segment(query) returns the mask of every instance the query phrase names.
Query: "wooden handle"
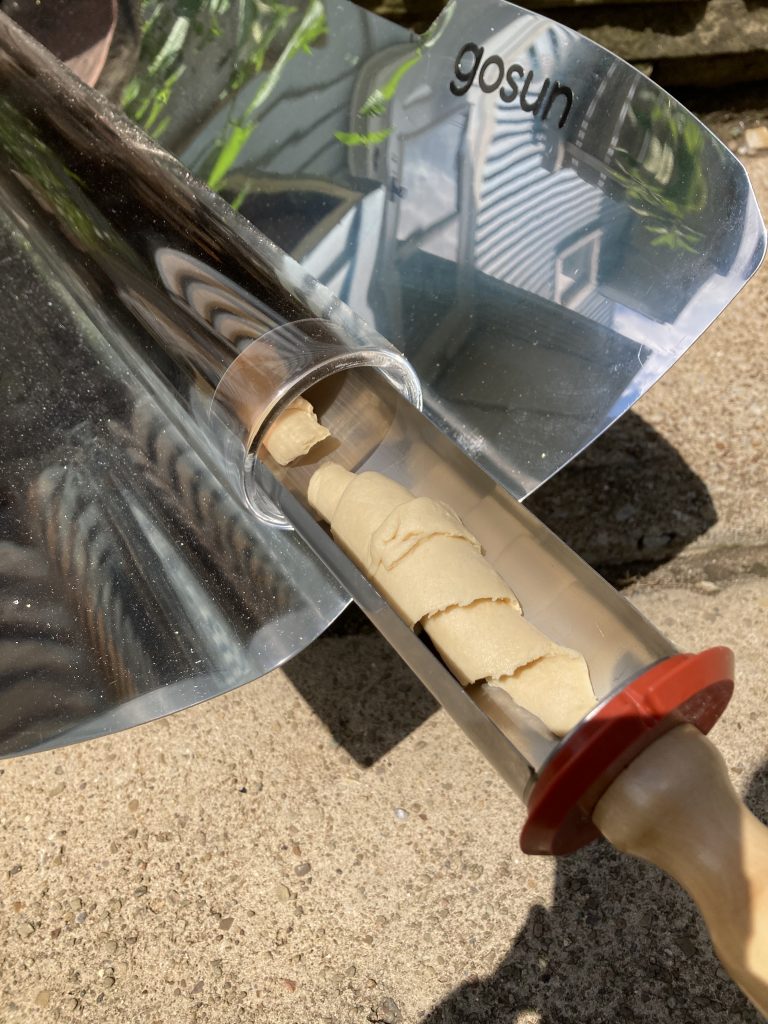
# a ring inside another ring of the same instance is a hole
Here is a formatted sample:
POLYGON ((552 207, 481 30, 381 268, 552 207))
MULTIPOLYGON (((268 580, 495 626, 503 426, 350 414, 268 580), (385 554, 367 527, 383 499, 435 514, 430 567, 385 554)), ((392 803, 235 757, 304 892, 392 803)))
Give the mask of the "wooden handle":
POLYGON ((699 906, 717 954, 727 971, 761 1013, 768 1016, 768 829, 746 809, 731 785, 723 758, 713 744, 690 725, 674 728, 637 757, 613 783, 594 809, 593 821, 609 841, 620 850, 654 863, 676 879, 699 906))

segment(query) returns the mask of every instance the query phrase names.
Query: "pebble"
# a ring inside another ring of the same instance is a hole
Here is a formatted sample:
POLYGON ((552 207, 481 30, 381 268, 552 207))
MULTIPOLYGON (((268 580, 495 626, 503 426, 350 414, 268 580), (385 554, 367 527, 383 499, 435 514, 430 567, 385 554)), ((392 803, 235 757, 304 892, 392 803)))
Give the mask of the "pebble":
POLYGON ((749 149, 753 151, 768 150, 768 127, 761 126, 754 128, 750 128, 745 131, 744 135, 746 143, 749 149))
POLYGON ((219 926, 222 931, 228 931, 231 927, 233 923, 234 919, 233 917, 228 917, 220 920, 219 922, 219 926))
POLYGON ((704 593, 713 594, 720 592, 720 587, 715 583, 709 580, 701 580, 696 584, 696 588, 704 593))
POLYGON ((401 822, 408 820, 409 816, 408 811, 401 807, 399 807, 394 810, 394 816, 396 821, 401 822))
POLYGON ((311 872, 311 865, 307 862, 303 862, 295 867, 295 874, 300 877, 303 877, 307 875, 311 872))
POLYGON ((139 803, 138 799, 134 798, 129 801, 128 806, 129 811, 134 812, 138 811, 139 807, 139 803))
POLYGON ((55 797, 61 794, 65 790, 66 786, 65 782, 62 781, 50 789, 48 794, 49 798, 55 797))
POLYGON ((61 1005, 63 1010, 68 1011, 73 1011, 77 1009, 78 1004, 78 1000, 74 997, 63 1000, 61 1005))
POLYGON ((49 990, 40 990, 35 997, 35 1005, 41 1008, 46 1008, 49 1006, 51 998, 51 994, 49 990))
POLYGON ((118 948, 118 942, 112 938, 105 943, 105 951, 108 953, 115 953, 118 948))
POLYGON ((630 503, 626 503, 617 510, 614 517, 618 522, 627 522, 635 516, 637 512, 637 508, 630 503))
POLYGON ((686 957, 691 958, 695 957, 697 953, 697 948, 695 943, 686 935, 679 935, 674 938, 676 944, 686 957))
POLYGON ((297 983, 294 979, 284 978, 283 977, 282 982, 283 986, 287 991, 292 993, 296 991, 297 983))
POLYGON ((665 533, 659 533, 649 532, 640 538, 641 544, 641 550, 646 553, 651 553, 661 551, 665 549, 669 546, 670 539, 670 535, 665 533))
POLYGON ((17 928, 17 933, 21 939, 25 939, 30 937, 34 933, 34 928, 29 922, 24 922, 19 924, 17 928))
POLYGON ((107 975, 103 978, 102 983, 104 988, 109 989, 115 985, 115 979, 112 975, 107 975))
POLYGON ((375 1011, 368 1018, 376 1024, 398 1024, 402 1019, 401 1011, 397 1003, 391 997, 386 997, 380 1003, 375 1011))
POLYGON ((278 901, 284 903, 288 902, 292 896, 290 890, 285 884, 280 883, 275 886, 275 895, 278 901))

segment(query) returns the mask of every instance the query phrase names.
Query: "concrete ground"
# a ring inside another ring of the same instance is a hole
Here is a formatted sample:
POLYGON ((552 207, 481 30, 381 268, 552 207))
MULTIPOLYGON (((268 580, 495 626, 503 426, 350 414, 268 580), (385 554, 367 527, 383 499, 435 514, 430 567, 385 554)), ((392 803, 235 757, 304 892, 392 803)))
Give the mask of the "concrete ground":
MULTIPOLYGON (((382 641, 350 616, 284 669, 206 705, 109 739, 2 763, 0 773, 0 1023, 52 1020, 142 1024, 265 1022, 272 1024, 459 1023, 488 1022, 735 1024, 759 1019, 718 965, 693 905, 672 881, 600 843, 562 860, 526 857, 517 849, 524 808, 382 641)), ((768 675, 763 654, 768 625, 768 499, 766 463, 768 272, 766 267, 726 314, 623 423, 535 498, 535 508, 628 591, 633 600, 684 649, 731 644, 738 658, 737 696, 712 735, 727 759, 733 780, 757 814, 768 818, 768 675)), ((768 212, 768 156, 748 162, 755 185, 768 212)))

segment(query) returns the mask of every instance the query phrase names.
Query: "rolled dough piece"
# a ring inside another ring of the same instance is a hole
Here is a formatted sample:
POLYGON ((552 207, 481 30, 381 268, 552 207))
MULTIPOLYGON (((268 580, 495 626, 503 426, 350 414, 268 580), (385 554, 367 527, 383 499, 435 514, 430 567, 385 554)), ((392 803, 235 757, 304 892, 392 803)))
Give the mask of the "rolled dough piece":
POLYGON ((320 424, 310 402, 299 396, 279 415, 266 433, 263 442, 264 446, 275 461, 284 467, 307 453, 316 445, 330 436, 330 432, 320 424))
POLYGON ((466 607, 451 607, 431 617, 424 625, 441 656, 456 677, 465 685, 481 680, 513 675, 518 669, 536 659, 543 658, 563 650, 528 621, 509 603, 485 600, 479 600, 466 607))
POLYGON ((323 519, 330 523, 334 516, 341 496, 354 478, 354 474, 335 463, 325 463, 313 473, 308 486, 308 500, 312 508, 316 510, 323 519))
POLYGON ((490 684, 507 692, 517 704, 529 711, 546 723, 555 735, 563 736, 594 707, 596 702, 586 664, 582 656, 566 648, 559 648, 557 653, 541 658, 521 667, 513 675, 489 680, 490 684))
POLYGON ((538 717, 554 734, 563 735, 596 703, 583 655, 555 643, 523 617, 515 595, 482 555, 479 543, 447 505, 427 498, 415 498, 408 490, 379 473, 369 472, 357 476, 333 464, 325 464, 312 476, 308 494, 310 504, 329 522, 335 539, 350 555, 411 627, 421 622, 447 666, 465 686, 484 679, 506 691, 519 706, 538 717))
POLYGON ((318 512, 336 501, 336 508, 329 520, 334 537, 340 545, 368 575, 370 542, 373 534, 396 507, 412 499, 411 493, 405 488, 379 473, 365 472, 358 475, 336 466, 331 476, 329 469, 331 464, 326 464, 313 475, 312 482, 308 494, 309 501, 318 512), (341 485, 344 478, 343 473, 349 481, 340 496, 341 485))
POLYGON ((364 473, 357 476, 332 463, 327 463, 312 475, 308 493, 310 504, 330 523, 334 537, 386 597, 401 617, 412 627, 426 617, 450 606, 469 604, 481 597, 508 601, 519 609, 515 596, 507 585, 483 557, 479 544, 448 506, 428 498, 414 498, 407 489, 379 473, 364 473))
POLYGON ((467 541, 479 551, 481 547, 475 537, 469 532, 456 514, 444 503, 427 498, 412 498, 403 504, 396 507, 372 535, 370 543, 371 570, 375 571, 381 563, 389 570, 426 538, 437 536, 460 538, 467 541))
POLYGON ((491 603, 504 601, 511 605, 519 617, 520 607, 512 591, 484 558, 477 547, 463 539, 451 536, 436 535, 424 539, 390 569, 381 564, 375 572, 369 574, 374 583, 402 618, 412 627, 422 621, 429 633, 432 617, 446 609, 470 605, 481 599, 488 599, 491 603))

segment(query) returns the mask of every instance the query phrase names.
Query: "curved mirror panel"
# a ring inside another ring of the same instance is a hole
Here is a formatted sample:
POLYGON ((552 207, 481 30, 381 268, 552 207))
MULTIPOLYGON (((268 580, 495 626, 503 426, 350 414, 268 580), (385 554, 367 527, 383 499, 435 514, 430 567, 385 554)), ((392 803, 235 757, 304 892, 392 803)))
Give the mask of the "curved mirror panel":
POLYGON ((700 122, 637 70, 573 31, 501 0, 453 1, 426 34, 420 38, 343 0, 311 0, 292 12, 280 4, 234 5, 214 25, 204 4, 193 16, 182 3, 149 3, 139 64, 127 71, 121 99, 128 113, 408 356, 421 378, 427 414, 517 497, 525 497, 606 429, 683 353, 741 288, 762 259, 765 231, 746 174, 738 161, 700 122))

